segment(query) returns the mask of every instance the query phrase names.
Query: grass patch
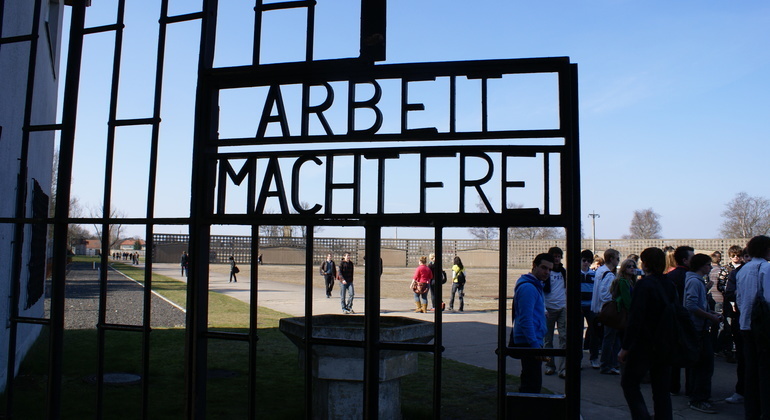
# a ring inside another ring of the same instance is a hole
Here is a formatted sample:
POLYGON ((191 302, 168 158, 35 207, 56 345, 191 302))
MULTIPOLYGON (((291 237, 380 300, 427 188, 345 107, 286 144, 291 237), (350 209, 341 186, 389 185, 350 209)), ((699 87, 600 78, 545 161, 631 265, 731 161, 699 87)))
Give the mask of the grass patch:
MULTIPOLYGON (((258 332, 256 388, 257 418, 294 419, 304 417, 304 374, 298 364, 298 350, 278 329, 279 320, 290 315, 260 307, 258 311, 258 332)), ((148 408, 149 418, 185 418, 185 329, 157 329, 150 334, 149 387, 148 408)), ((208 348, 207 417, 212 418, 248 418, 248 343, 210 339, 208 348)), ((85 380, 97 373, 97 330, 65 330, 63 354, 63 391, 60 418, 67 419, 95 418, 96 414, 97 386, 85 380)), ((496 416, 496 372, 442 359, 442 419, 492 418, 496 416)), ((14 382, 14 418, 27 419, 46 418, 45 408, 49 342, 45 329, 23 363, 19 375, 14 382)), ((402 412, 405 419, 432 419, 433 354, 420 354, 418 358, 418 372, 402 378, 402 412)), ((141 334, 109 330, 106 334, 105 371, 141 374, 141 334)), ((218 330, 248 333, 248 304, 218 293, 209 293, 210 324, 218 330)), ((133 419, 141 417, 141 385, 105 386, 103 417, 111 419, 133 419)), ((181 306, 185 305, 186 283, 153 274, 153 289, 181 306)), ((144 270, 128 264, 112 263, 120 270, 140 282, 144 282, 144 270)), ((506 381, 510 390, 518 387, 518 378, 509 375, 506 381)), ((0 404, 4 412, 6 400, 3 394, 0 404)))

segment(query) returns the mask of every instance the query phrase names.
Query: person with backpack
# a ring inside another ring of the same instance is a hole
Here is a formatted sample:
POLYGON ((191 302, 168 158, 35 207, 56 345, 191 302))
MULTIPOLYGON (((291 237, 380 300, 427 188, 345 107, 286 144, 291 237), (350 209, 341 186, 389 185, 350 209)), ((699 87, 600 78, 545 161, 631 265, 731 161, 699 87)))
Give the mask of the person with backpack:
POLYGON ((465 269, 459 256, 454 257, 452 270, 453 272, 453 280, 451 292, 450 307, 449 306, 450 312, 454 310, 455 295, 459 294, 459 310, 461 313, 464 309, 464 288, 466 281, 465 269))
MULTIPOLYGON (((649 369, 654 406, 654 416, 656 420, 671 420, 673 415, 672 411, 671 396, 669 392, 671 364, 654 351, 653 347, 662 332, 656 330, 661 323, 664 310, 669 302, 677 302, 681 305, 674 284, 663 275, 666 265, 666 256, 660 248, 647 248, 641 253, 642 269, 648 275, 637 282, 632 295, 627 327, 624 336, 621 349, 617 357, 620 363, 625 364, 621 380, 621 386, 633 419, 651 419, 640 388, 641 383, 649 369)), ((673 324, 675 319, 664 320, 669 324, 673 324)))
POLYGON ((700 347, 700 352, 697 362, 686 371, 688 377, 687 384, 691 387, 687 390, 690 399, 689 407, 694 410, 710 414, 717 413, 709 401, 711 397, 711 387, 714 368, 714 354, 710 331, 711 326, 718 326, 722 316, 709 309, 706 286, 703 278, 710 273, 712 258, 705 254, 696 254, 690 260, 690 269, 686 274, 684 291, 683 304, 689 312, 697 334, 700 347))

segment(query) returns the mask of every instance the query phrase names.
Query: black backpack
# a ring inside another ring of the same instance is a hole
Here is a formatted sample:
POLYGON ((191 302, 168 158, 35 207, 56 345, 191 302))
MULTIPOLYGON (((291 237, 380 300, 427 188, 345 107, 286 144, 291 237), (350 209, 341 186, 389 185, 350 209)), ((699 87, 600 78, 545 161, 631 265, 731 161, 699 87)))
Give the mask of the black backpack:
POLYGON ((654 360, 658 360, 674 367, 689 367, 699 359, 700 349, 700 340, 687 310, 683 305, 677 303, 678 293, 673 301, 669 299, 656 278, 655 288, 664 303, 664 307, 657 322, 651 334, 652 339, 650 344, 651 356, 654 360))

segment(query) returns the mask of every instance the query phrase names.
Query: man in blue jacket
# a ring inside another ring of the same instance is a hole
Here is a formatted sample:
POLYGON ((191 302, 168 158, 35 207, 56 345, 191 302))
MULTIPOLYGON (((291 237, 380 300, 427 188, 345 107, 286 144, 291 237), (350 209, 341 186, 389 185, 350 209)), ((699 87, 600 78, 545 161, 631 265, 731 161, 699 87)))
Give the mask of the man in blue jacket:
MULTIPOLYGON (((549 278, 554 265, 554 258, 548 253, 536 255, 531 272, 521 276, 517 282, 514 290, 513 309, 513 329, 511 333, 509 347, 543 348, 543 340, 547 330, 546 323, 543 284, 549 278)), ((522 369, 519 392, 526 393, 539 393, 542 386, 542 362, 547 361, 548 357, 540 356, 534 357, 528 356, 521 358, 522 369)))

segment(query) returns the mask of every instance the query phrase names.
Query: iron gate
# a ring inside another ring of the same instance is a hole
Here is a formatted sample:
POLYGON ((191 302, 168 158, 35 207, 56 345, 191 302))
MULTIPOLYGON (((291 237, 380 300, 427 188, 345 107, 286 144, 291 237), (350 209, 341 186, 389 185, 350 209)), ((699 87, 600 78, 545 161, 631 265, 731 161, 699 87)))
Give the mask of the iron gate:
MULTIPOLYGON (((21 144, 29 144, 31 132, 59 132, 60 138, 56 209, 53 218, 30 217, 26 209, 26 156, 21 156, 17 213, 0 221, 15 226, 14 262, 22 263, 22 244, 33 239, 24 230, 25 226, 53 225, 53 266, 49 317, 24 317, 12 312, 10 350, 15 348, 16 325, 47 324, 50 336, 47 412, 52 419, 61 413, 67 235, 68 223, 92 223, 102 227, 101 264, 109 265, 109 227, 116 225, 144 226, 149 250, 158 226, 189 226, 192 261, 188 282, 185 369, 187 418, 205 418, 207 386, 207 353, 210 341, 219 340, 247 343, 249 356, 249 416, 255 417, 257 403, 253 380, 259 368, 255 361, 258 344, 256 304, 251 305, 248 333, 222 332, 208 325, 209 257, 212 226, 242 226, 251 230, 252 244, 259 244, 259 225, 304 225, 307 247, 305 298, 306 326, 313 323, 313 234, 315 226, 359 226, 365 230, 365 339, 360 342, 305 337, 306 366, 310 365, 313 346, 327 344, 364 348, 364 416, 378 418, 378 355, 385 350, 417 351, 435 354, 433 374, 433 416, 441 418, 442 312, 435 311, 435 338, 429 345, 380 342, 380 259, 382 232, 385 227, 426 227, 434 230, 435 252, 441 256, 445 229, 459 227, 499 228, 500 267, 505 267, 509 227, 545 226, 566 228, 569 275, 578 278, 580 235, 580 205, 576 66, 563 57, 551 58, 396 64, 378 64, 386 59, 386 0, 361 0, 360 55, 354 58, 314 59, 315 0, 253 4, 252 62, 239 66, 215 66, 218 28, 228 23, 220 18, 217 0, 204 0, 200 11, 169 15, 169 0, 160 1, 151 113, 131 118, 118 116, 124 36, 126 0, 115 1, 115 22, 87 27, 87 1, 72 2, 61 123, 25 124, 21 144), (189 217, 157 217, 159 155, 168 27, 192 21, 200 25, 189 217), (90 35, 109 33, 114 37, 105 154, 102 215, 74 218, 69 214, 70 190, 77 130, 84 44, 90 35), (548 75, 558 97, 557 123, 551 129, 499 127, 490 98, 505 86, 498 83, 519 75, 548 75), (143 127, 150 132, 145 213, 134 218, 114 214, 114 166, 121 161, 115 150, 119 128, 143 127), (291 9, 303 10, 307 19, 304 58, 293 62, 261 63, 262 25, 264 14, 291 9), (255 90, 262 91, 255 115, 256 135, 228 135, 223 110, 228 95, 255 90), (408 120, 426 105, 410 101, 410 90, 434 81, 446 92, 448 114, 440 125, 417 127, 408 120), (509 190, 526 187, 523 181, 508 178, 517 159, 536 160, 542 183, 541 205, 522 208, 508 207, 509 190), (438 159, 453 159, 459 175, 455 212, 434 206, 431 193, 446 187, 429 168, 438 159), (391 206, 390 170, 394 168, 415 168, 416 204, 405 210, 391 206), (478 128, 459 128, 458 101, 464 84, 478 88, 478 128), (324 192, 316 203, 306 204, 306 184, 319 185, 324 192), (351 180, 339 181, 334 162, 352 168, 351 180), (284 99, 294 89, 300 115, 292 115, 284 99), (468 210, 471 195, 478 198, 483 211, 468 210), (323 173, 310 182, 303 174, 315 168, 323 173), (484 191, 499 188, 500 199, 495 202, 484 191), (340 125, 327 116, 337 112, 345 117, 340 125), (268 203, 277 203, 278 212, 267 212, 268 203), (285 168, 291 168, 291 177, 284 178, 285 168), (480 177, 471 167, 482 167, 480 177), (396 97, 391 104, 382 95, 396 97)), ((152 258, 146 258, 142 326, 107 322, 107 270, 100 271, 96 416, 103 416, 106 336, 109 331, 133 332, 141 336, 142 376, 150 379, 152 258)), ((579 417, 581 318, 578 282, 568 285, 568 350, 536 350, 540 354, 568 356, 564 417, 579 417)), ((507 299, 498 299, 498 418, 515 416, 506 412, 506 356, 529 351, 506 348, 507 299)), ((251 302, 258 302, 259 271, 256 245, 252 245, 251 302)), ((32 57, 37 53, 36 37, 4 36, 0 26, 0 45, 28 42, 32 57)), ((313 391, 308 368, 304 393, 307 418, 311 417, 313 391)), ((148 419, 149 381, 142 382, 142 416, 148 419)), ((13 375, 9 375, 6 408, 9 418, 13 412, 13 375)), ((499 280, 499 296, 507 296, 509 280, 503 268, 499 280)), ((37 0, 33 22, 41 22, 42 0, 37 0)), ((13 271, 13 285, 21 284, 21 269, 13 271)), ((20 292, 15 288, 11 307, 18 307, 20 292)), ((16 366, 11 355, 8 370, 16 366)))

